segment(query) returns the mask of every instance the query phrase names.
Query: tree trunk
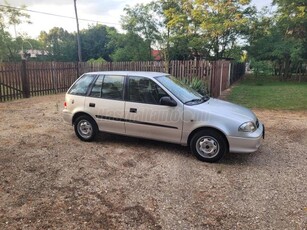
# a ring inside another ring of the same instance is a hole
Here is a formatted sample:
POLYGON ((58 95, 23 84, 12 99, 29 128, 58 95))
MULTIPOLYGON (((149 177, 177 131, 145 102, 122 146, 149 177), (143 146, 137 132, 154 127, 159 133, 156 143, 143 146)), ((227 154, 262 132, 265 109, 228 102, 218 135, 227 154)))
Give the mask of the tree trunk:
POLYGON ((285 58, 284 63, 284 79, 286 79, 290 78, 291 74, 290 69, 290 62, 291 64, 290 60, 290 56, 288 54, 285 58))
POLYGON ((300 82, 301 82, 301 71, 302 67, 301 63, 298 63, 296 68, 295 75, 296 73, 296 78, 294 78, 300 82))

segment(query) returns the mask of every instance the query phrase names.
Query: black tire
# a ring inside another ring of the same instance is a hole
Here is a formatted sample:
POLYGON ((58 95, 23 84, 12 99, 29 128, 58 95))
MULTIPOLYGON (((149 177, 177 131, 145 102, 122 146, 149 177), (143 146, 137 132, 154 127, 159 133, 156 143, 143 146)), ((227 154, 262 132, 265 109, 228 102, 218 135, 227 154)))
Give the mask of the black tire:
POLYGON ((190 142, 190 148, 192 152, 200 161, 209 162, 211 163, 219 161, 228 151, 228 146, 227 141, 223 135, 219 132, 215 130, 211 129, 203 129, 205 130, 201 130, 194 134, 190 142))
POLYGON ((98 131, 98 128, 96 123, 91 117, 86 115, 82 115, 75 120, 74 125, 74 129, 77 136, 80 140, 88 142, 93 141, 97 135, 98 131))

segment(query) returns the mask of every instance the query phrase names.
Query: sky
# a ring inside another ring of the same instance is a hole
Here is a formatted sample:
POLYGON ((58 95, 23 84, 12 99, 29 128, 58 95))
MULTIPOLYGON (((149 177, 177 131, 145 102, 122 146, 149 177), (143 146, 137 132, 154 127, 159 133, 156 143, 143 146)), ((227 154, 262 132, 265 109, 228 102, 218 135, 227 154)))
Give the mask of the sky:
MULTIPOLYGON (((38 37, 41 31, 45 31, 47 32, 54 27, 61 27, 70 32, 76 31, 76 24, 74 6, 74 0, 7 0, 10 6, 17 7, 23 5, 27 6, 27 9, 35 12, 27 12, 30 16, 31 24, 24 24, 10 27, 10 33, 15 37, 14 35, 34 38, 38 37), (37 12, 42 12, 46 13, 66 16, 72 18, 66 18, 48 15, 37 12)), ((77 0, 77 6, 80 30, 88 28, 88 25, 97 23, 114 27, 120 31, 121 31, 120 20, 122 14, 123 16, 125 6, 134 6, 139 3, 147 3, 152 0, 77 0), (80 19, 92 20, 90 21, 85 21, 80 19)), ((252 0, 252 4, 257 6, 258 10, 264 6, 270 6, 272 0, 252 0)), ((0 5, 5 5, 5 0, 0 0, 0 5)))

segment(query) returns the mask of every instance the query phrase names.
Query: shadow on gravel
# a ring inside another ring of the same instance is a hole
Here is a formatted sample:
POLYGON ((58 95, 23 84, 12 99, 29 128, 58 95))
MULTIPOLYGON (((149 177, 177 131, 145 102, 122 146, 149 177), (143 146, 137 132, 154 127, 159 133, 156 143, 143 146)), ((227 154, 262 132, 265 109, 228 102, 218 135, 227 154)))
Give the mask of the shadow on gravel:
POLYGON ((231 165, 246 165, 251 164, 253 156, 257 153, 227 153, 219 162, 220 164, 231 165))
POLYGON ((116 134, 104 133, 102 132, 98 134, 98 138, 94 141, 97 143, 100 144, 114 144, 119 146, 132 147, 139 147, 151 149, 155 149, 157 152, 161 151, 165 151, 169 153, 175 154, 179 154, 185 157, 192 157, 193 159, 193 155, 190 152, 189 147, 176 144, 152 140, 133 137, 117 135, 116 134))
MULTIPOLYGON (((108 145, 113 144, 118 147, 137 148, 147 148, 152 150, 156 150, 156 152, 167 152, 167 154, 172 154, 184 157, 193 160, 197 161, 196 157, 191 153, 188 146, 182 146, 178 144, 174 144, 165 142, 139 138, 126 136, 101 132, 98 135, 98 136, 94 142, 99 145, 108 145)), ((256 152, 252 153, 229 153, 224 156, 217 164, 230 165, 247 165, 254 164, 260 160, 258 159, 267 156, 260 149, 256 152)), ((264 163, 268 163, 268 159, 263 159, 260 161, 264 161, 264 163)), ((77 138, 74 134, 70 134, 72 138, 77 139, 77 138)))
POLYGON ((271 152, 267 147, 265 144, 259 148, 256 152, 250 153, 229 153, 224 156, 219 163, 221 164, 230 165, 246 165, 246 166, 250 165, 257 166, 255 165, 262 166, 271 166, 274 161, 274 157, 271 152))

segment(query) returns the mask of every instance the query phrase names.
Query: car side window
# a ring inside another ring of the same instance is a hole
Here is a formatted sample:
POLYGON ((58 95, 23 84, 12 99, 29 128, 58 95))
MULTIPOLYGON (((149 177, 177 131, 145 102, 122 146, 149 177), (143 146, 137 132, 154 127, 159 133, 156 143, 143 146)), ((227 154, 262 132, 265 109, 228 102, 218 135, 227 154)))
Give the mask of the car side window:
POLYGON ((123 100, 124 82, 125 77, 123 76, 118 76, 106 75, 103 80, 101 92, 101 98, 117 100, 123 100))
POLYGON ((88 75, 84 75, 73 85, 68 93, 70 94, 77 95, 86 95, 87 92, 90 85, 95 77, 95 75, 87 74, 88 75))
POLYGON ((142 103, 151 104, 160 104, 160 98, 164 96, 168 96, 162 88, 153 81, 147 78, 143 77, 137 77, 131 76, 133 77, 129 77, 129 82, 128 99, 129 101, 142 103))
POLYGON ((104 77, 105 76, 101 75, 96 79, 95 83, 94 83, 89 96, 94 97, 101 97, 102 95, 102 86, 104 77))
POLYGON ((124 78, 124 76, 112 76, 107 75, 105 76, 101 75, 96 79, 95 83, 94 83, 89 96, 94 97, 117 100, 122 100, 123 98, 124 78))

